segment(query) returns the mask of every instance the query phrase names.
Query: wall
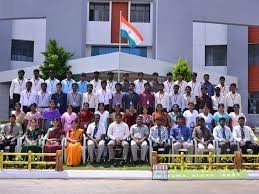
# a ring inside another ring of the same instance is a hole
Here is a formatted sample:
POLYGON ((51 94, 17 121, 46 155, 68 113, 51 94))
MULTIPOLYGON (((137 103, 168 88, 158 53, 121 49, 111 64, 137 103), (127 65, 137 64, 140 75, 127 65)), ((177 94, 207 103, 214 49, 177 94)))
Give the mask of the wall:
POLYGON ((9 69, 10 67, 9 68, 11 57, 11 42, 12 26, 12 22, 9 20, 0 20, 0 57, 0 71, 3 71, 9 69))

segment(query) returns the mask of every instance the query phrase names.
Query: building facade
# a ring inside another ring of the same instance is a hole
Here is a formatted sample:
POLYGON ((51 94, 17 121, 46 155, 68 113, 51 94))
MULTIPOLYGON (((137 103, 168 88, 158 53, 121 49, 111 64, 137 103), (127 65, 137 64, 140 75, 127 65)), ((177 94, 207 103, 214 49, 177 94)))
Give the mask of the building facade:
MULTIPOLYGON (((119 12, 133 24, 144 35, 144 42, 136 48, 129 48, 123 40, 122 52, 149 58, 175 63, 179 56, 189 61, 194 71, 212 73, 212 83, 217 84, 218 75, 238 77, 238 86, 243 102, 243 112, 247 114, 251 123, 259 124, 259 78, 257 72, 259 72, 259 27, 259 14, 256 9, 259 5, 258 1, 250 0, 248 4, 246 0, 218 0, 213 2, 204 0, 192 0, 188 1, 172 0, 122 0, 118 1, 112 0, 40 0, 36 2, 32 0, 11 0, 7 2, 0 1, 0 71, 6 71, 38 65, 42 63, 44 58, 41 52, 45 50, 47 42, 51 38, 55 39, 68 50, 74 53, 74 58, 90 57, 118 51, 119 23, 119 12)), ((8 83, 13 77, 1 83, 0 88, 7 90, 8 83)), ((6 105, 6 94, 0 94, 1 102, 6 105)))

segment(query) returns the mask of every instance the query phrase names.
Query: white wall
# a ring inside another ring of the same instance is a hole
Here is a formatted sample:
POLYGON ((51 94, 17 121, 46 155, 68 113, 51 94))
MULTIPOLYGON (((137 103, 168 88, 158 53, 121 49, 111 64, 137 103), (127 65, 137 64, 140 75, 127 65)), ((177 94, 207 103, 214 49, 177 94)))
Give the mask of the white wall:
POLYGON ((227 45, 227 25, 218 24, 206 23, 202 23, 194 22, 193 25, 193 70, 198 72, 200 70, 207 71, 205 72, 211 73, 211 72, 219 74, 226 74, 227 70, 227 66, 223 66, 218 67, 212 66, 205 66, 205 46, 208 45, 227 45))
POLYGON ((45 51, 46 45, 46 19, 21 19, 17 20, 13 20, 12 25, 12 39, 28 40, 33 41, 34 41, 34 61, 32 62, 16 61, 11 61, 11 68, 13 69, 42 64, 41 63, 44 61, 44 56, 40 53, 44 51, 45 51))

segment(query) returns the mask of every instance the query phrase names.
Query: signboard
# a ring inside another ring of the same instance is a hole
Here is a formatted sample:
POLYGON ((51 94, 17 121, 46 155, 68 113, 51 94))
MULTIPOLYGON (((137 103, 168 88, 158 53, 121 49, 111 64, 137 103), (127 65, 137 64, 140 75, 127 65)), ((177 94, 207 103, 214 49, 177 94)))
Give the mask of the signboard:
POLYGON ((153 168, 152 179, 155 180, 168 180, 168 166, 165 164, 155 164, 154 166, 153 164, 153 168))

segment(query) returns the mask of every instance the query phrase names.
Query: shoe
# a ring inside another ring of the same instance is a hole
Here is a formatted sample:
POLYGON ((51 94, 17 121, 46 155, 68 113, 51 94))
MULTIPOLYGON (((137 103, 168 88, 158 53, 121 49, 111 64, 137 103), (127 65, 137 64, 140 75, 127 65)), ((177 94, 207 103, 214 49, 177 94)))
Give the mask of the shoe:
POLYGON ((145 164, 145 161, 141 160, 140 159, 140 164, 143 165, 145 164))
POLYGON ((121 160, 123 161, 120 161, 119 165, 122 166, 127 162, 125 160, 121 160))
POLYGON ((134 161, 134 165, 137 166, 138 165, 138 161, 134 161))

